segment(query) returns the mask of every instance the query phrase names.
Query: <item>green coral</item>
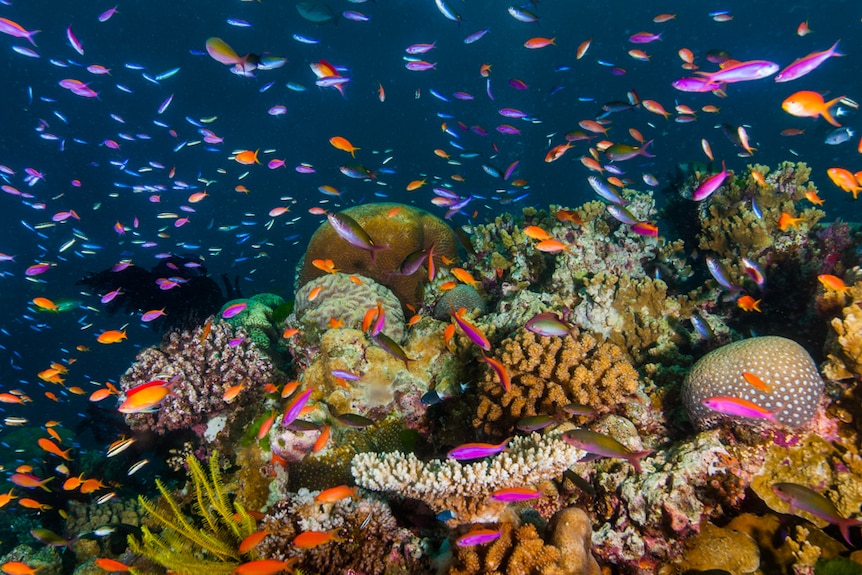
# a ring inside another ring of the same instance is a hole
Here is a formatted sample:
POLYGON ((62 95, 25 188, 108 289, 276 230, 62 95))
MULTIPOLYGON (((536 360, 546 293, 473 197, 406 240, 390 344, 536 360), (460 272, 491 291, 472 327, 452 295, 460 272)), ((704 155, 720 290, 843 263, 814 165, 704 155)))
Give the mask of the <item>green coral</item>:
POLYGON ((240 303, 246 303, 248 307, 234 316, 224 320, 234 326, 243 327, 248 333, 250 338, 260 349, 265 351, 273 360, 275 354, 283 351, 278 346, 280 339, 280 325, 273 319, 274 311, 285 303, 281 297, 271 293, 261 293, 246 299, 237 299, 226 302, 218 314, 219 318, 229 306, 240 303))
POLYGON ((194 502, 193 507, 196 517, 191 521, 182 510, 180 503, 157 478, 156 485, 162 497, 159 505, 140 496, 140 503, 150 520, 161 528, 161 532, 155 533, 143 525, 141 541, 131 536, 128 542, 132 552, 147 558, 179 575, 227 575, 242 562, 238 548, 243 539, 255 531, 255 522, 239 503, 230 504, 219 470, 218 458, 215 453, 209 461, 209 476, 200 464, 192 455, 186 459, 194 502))

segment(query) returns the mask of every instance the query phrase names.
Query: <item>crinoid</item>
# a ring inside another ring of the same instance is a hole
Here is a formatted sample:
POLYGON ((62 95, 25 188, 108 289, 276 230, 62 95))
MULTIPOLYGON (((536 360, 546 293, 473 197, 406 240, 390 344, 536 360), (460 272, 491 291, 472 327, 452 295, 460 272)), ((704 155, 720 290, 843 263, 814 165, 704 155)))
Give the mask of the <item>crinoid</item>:
POLYGON ((191 488, 190 496, 194 498, 191 518, 184 512, 180 503, 160 481, 155 481, 162 498, 157 503, 140 496, 140 503, 151 521, 161 528, 157 534, 143 525, 141 540, 130 537, 128 543, 132 551, 165 567, 171 572, 181 575, 227 575, 243 561, 238 548, 243 539, 255 531, 255 522, 241 505, 229 501, 220 473, 217 454, 213 454, 209 462, 209 474, 192 455, 187 458, 191 488))

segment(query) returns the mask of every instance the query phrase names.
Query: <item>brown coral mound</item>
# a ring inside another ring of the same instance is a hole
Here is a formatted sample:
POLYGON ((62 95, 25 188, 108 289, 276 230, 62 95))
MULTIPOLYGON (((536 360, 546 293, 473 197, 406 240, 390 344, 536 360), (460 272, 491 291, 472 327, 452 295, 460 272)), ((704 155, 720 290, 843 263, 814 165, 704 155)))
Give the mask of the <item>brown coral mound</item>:
POLYGON ((573 403, 589 405, 600 414, 618 412, 626 405, 626 396, 633 396, 638 388, 638 376, 627 355, 620 347, 609 342, 600 342, 590 333, 576 333, 561 337, 543 337, 522 329, 515 337, 505 340, 497 350, 496 357, 507 367, 511 380, 511 391, 504 391, 496 375, 490 368, 486 368, 478 387, 480 402, 473 424, 490 436, 501 437, 511 434, 517 421, 522 418, 542 414, 560 414, 564 406, 573 403))
POLYGON ((378 203, 354 206, 343 211, 357 221, 369 235, 376 245, 386 245, 390 248, 377 252, 376 263, 372 263, 369 252, 349 244, 339 236, 327 221, 322 224, 310 240, 299 274, 297 287, 326 273, 312 265, 314 259, 331 259, 338 270, 345 273, 360 273, 390 288, 404 305, 410 304, 418 307, 423 302, 421 284, 426 275, 423 268, 410 276, 392 275, 410 253, 429 248, 433 243, 435 257, 457 258, 457 248, 454 232, 443 220, 421 209, 395 203, 378 203), (394 215, 390 215, 395 208, 400 208, 394 215))
POLYGON ((501 536, 489 545, 465 547, 453 546, 453 564, 449 571, 449 575, 564 575, 563 569, 559 566, 561 554, 559 549, 551 545, 547 545, 539 535, 534 525, 528 524, 518 527, 506 521, 500 525, 501 536))

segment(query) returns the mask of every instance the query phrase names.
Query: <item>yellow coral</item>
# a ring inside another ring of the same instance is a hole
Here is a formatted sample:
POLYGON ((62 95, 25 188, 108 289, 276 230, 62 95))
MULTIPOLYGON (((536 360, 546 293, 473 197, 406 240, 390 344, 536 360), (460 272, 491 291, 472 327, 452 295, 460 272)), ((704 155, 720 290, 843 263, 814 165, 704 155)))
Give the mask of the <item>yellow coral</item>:
POLYGON ((515 337, 505 340, 498 348, 496 356, 508 369, 512 384, 509 392, 503 389, 496 374, 489 368, 485 369, 483 378, 478 385, 480 401, 473 424, 490 436, 502 437, 511 434, 518 419, 541 414, 558 414, 566 404, 575 403, 589 405, 601 413, 617 412, 626 402, 625 398, 634 394, 638 387, 638 376, 625 352, 611 342, 600 342, 592 335, 587 333, 555 337, 543 337, 522 329, 515 337))
POLYGON ((517 575, 565 575, 559 565, 561 554, 559 549, 544 542, 531 523, 517 527, 513 523, 505 522, 500 525, 501 536, 489 545, 468 547, 454 547, 454 561, 448 575, 494 575, 498 574, 517 575))

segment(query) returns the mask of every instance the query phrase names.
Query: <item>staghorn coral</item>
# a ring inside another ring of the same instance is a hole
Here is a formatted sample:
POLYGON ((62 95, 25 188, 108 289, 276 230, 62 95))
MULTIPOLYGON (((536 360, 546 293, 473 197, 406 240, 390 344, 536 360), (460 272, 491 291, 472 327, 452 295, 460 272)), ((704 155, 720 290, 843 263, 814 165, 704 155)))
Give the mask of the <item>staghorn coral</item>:
MULTIPOLYGON (((834 290, 827 290, 820 299, 832 302, 830 307, 839 308, 838 317, 833 317, 830 323, 832 328, 827 338, 824 348, 827 355, 827 361, 823 367, 824 375, 831 380, 839 380, 862 377, 862 308, 859 304, 862 300, 862 282, 858 282, 854 285, 848 287, 847 294, 834 290)), ((858 269, 854 269, 854 275, 858 273, 858 269)), ((820 305, 826 308, 826 303, 820 305)))
POLYGON ((413 252, 433 247, 435 257, 457 258, 457 247, 454 232, 444 221, 430 213, 415 207, 393 203, 375 203, 353 206, 343 212, 357 221, 370 236, 377 245, 390 247, 378 252, 374 265, 369 253, 349 244, 339 237, 328 222, 324 222, 311 238, 299 269, 297 288, 326 273, 311 265, 314 259, 330 259, 335 263, 335 268, 346 274, 358 273, 371 278, 392 290, 403 306, 409 304, 418 307, 422 302, 422 281, 426 276, 424 267, 410 276, 396 274, 403 260, 413 252))
POLYGON ((422 462, 412 453, 395 452, 386 454, 360 453, 353 458, 351 471, 358 485, 371 490, 395 492, 398 496, 422 500, 436 513, 449 510, 456 516, 448 522, 452 525, 476 522, 495 522, 505 507, 504 503, 490 499, 490 493, 499 488, 531 485, 560 475, 583 456, 584 452, 555 437, 535 433, 527 437, 516 437, 509 442, 507 450, 493 457, 472 463, 464 463, 451 459, 422 462))
POLYGON ((203 328, 199 327, 192 331, 174 331, 167 333, 159 346, 148 348, 139 353, 134 364, 121 377, 120 386, 125 391, 155 379, 169 381, 177 377, 171 388, 173 393, 167 396, 156 412, 125 414, 126 423, 136 430, 149 430, 161 435, 178 430, 191 429, 207 444, 228 446, 233 433, 242 433, 244 424, 258 414, 263 396, 263 385, 273 381, 276 373, 269 359, 259 351, 241 328, 235 328, 224 322, 212 323, 209 335, 203 339, 203 328), (223 399, 226 390, 237 385, 242 385, 241 392, 229 402, 223 399))
POLYGON ((768 424, 766 417, 755 420, 729 416, 712 410, 703 405, 703 401, 718 396, 728 396, 749 401, 773 413, 775 422, 791 428, 798 428, 808 423, 815 414, 823 393, 824 383, 811 357, 803 347, 790 339, 774 336, 750 338, 723 346, 702 357, 691 369, 683 384, 682 395, 686 410, 693 424, 700 429, 706 429, 723 420, 768 424), (769 388, 759 390, 744 377, 742 373, 751 373, 769 388))
POLYGON ((599 413, 624 412, 635 409, 635 404, 645 401, 638 394, 638 376, 624 351, 612 343, 599 341, 592 334, 575 332, 564 337, 544 337, 523 329, 513 337, 503 341, 494 354, 508 369, 512 384, 509 392, 503 389, 494 371, 486 366, 478 385, 479 403, 473 424, 490 437, 502 437, 511 434, 518 419, 541 414, 560 414, 564 406, 573 403, 589 405, 599 413))
POLYGON ((274 504, 263 519, 262 528, 272 532, 259 545, 258 550, 262 556, 283 560, 299 557, 298 568, 318 573, 338 573, 353 572, 368 575, 382 575, 386 573, 429 573, 428 561, 421 540, 407 529, 399 526, 389 506, 375 498, 355 496, 343 499, 333 504, 317 503, 313 497, 320 492, 301 489, 274 504), (341 541, 333 542, 308 550, 295 549, 290 543, 299 532, 310 531, 336 531, 341 541))

